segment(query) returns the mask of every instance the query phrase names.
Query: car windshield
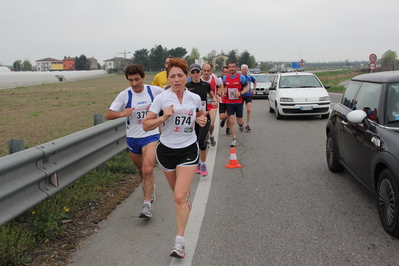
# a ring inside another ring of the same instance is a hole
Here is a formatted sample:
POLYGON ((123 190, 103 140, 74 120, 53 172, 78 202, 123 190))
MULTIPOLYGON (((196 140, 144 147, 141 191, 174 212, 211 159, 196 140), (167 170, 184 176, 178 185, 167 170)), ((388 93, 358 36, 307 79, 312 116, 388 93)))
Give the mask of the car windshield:
POLYGON ((386 105, 386 112, 385 110, 387 124, 399 124, 399 84, 397 83, 390 83, 392 84, 388 84, 387 88, 388 88, 387 92, 386 105))
POLYGON ((315 76, 311 75, 294 75, 290 76, 283 76, 281 77, 281 81, 279 85, 280 88, 308 88, 319 87, 323 87, 322 85, 315 76))
POLYGON ((270 82, 270 80, 268 76, 264 75, 260 75, 258 76, 254 76, 254 77, 256 80, 256 82, 270 82))

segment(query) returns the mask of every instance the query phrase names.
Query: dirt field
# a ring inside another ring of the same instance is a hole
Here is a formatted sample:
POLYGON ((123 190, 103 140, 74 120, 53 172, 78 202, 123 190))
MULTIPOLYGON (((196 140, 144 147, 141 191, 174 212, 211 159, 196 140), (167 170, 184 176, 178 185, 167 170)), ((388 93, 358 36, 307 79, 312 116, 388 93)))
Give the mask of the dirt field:
MULTIPOLYGON (((129 86, 129 85, 124 75, 112 75, 103 78, 73 82, 0 90, 0 157, 8 155, 9 151, 8 146, 8 140, 13 139, 24 139, 26 148, 33 147, 87 128, 93 126, 93 114, 104 114, 118 93, 129 86)), ((145 82, 150 85, 154 75, 147 74, 145 82)))

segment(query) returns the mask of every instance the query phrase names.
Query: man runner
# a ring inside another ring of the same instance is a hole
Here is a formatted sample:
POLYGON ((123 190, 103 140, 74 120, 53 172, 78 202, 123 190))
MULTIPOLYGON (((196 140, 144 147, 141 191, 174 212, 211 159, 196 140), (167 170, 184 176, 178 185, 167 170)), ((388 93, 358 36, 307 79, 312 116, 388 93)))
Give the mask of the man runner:
POLYGON ((243 100, 242 95, 246 93, 249 89, 246 77, 237 72, 237 65, 235 61, 228 63, 229 74, 223 78, 223 82, 225 86, 227 95, 226 104, 228 116, 228 125, 233 139, 231 143, 230 147, 234 147, 238 145, 238 142, 236 134, 236 129, 234 121, 234 114, 235 116, 241 132, 244 130, 243 109, 243 100))
POLYGON ((125 75, 130 85, 130 87, 121 92, 112 103, 105 116, 108 121, 122 117, 126 117, 126 139, 131 159, 136 166, 142 181, 142 186, 144 197, 144 201, 139 218, 152 218, 152 212, 151 203, 155 201, 153 168, 155 163, 155 148, 160 136, 158 128, 150 131, 143 131, 142 124, 155 97, 164 91, 161 87, 145 85, 144 80, 145 75, 143 66, 137 64, 132 65, 128 65, 125 70, 125 75))

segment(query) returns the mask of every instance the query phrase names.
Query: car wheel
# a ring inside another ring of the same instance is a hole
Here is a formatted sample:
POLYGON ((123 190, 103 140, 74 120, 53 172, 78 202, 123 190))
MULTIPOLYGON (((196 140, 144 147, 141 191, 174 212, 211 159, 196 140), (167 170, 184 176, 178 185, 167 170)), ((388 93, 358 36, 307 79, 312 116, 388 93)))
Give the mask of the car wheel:
POLYGON ((276 119, 279 120, 283 119, 283 117, 279 112, 278 107, 276 102, 275 108, 274 112, 275 110, 276 119))
POLYGON ((331 132, 329 133, 328 134, 326 144, 326 156, 328 167, 331 172, 342 172, 344 169, 344 167, 339 163, 338 158, 338 154, 336 146, 331 132))
POLYGON ((323 114, 325 115, 321 115, 322 120, 323 119, 325 119, 329 118, 329 114, 323 114))
POLYGON ((269 113, 274 113, 274 109, 271 107, 270 100, 269 102, 269 113))
POLYGON ((395 237, 399 236, 399 198, 399 187, 398 182, 395 178, 392 172, 388 169, 384 169, 380 174, 378 183, 377 187, 378 195, 378 207, 380 219, 383 226, 386 231, 391 235, 395 237))

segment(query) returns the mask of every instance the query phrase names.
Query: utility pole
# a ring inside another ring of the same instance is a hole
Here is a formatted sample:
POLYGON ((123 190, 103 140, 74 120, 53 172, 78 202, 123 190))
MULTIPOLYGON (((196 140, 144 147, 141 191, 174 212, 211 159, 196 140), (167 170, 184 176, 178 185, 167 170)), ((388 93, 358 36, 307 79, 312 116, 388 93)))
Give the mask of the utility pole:
POLYGON ((123 54, 124 56, 124 58, 126 58, 126 54, 130 54, 130 52, 126 52, 126 50, 123 51, 125 52, 116 53, 119 54, 123 54))

